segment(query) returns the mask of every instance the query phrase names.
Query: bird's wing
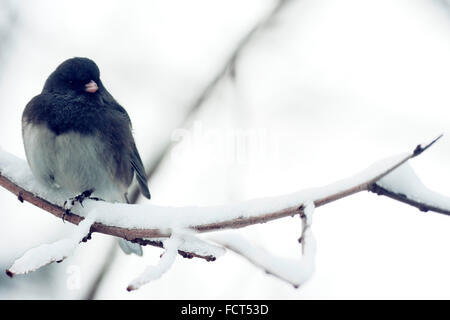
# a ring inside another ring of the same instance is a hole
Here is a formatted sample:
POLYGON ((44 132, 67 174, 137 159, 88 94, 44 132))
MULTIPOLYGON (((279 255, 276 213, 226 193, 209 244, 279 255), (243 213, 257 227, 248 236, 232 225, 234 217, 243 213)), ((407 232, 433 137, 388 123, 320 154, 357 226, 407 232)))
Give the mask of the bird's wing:
MULTIPOLYGON (((146 172, 141 159, 138 151, 133 140, 130 161, 133 168, 136 173, 136 177, 138 182, 140 191, 146 198, 150 199, 151 197, 147 182, 146 172)), ((131 132, 131 121, 129 116, 125 109, 113 98, 109 92, 105 88, 104 93, 106 98, 111 107, 125 116, 130 126, 130 134, 131 132)))
POLYGON ((146 198, 150 199, 151 197, 147 182, 147 179, 144 167, 141 159, 135 144, 133 144, 132 152, 131 157, 131 162, 132 166, 136 173, 136 177, 139 184, 139 187, 141 192, 146 198))

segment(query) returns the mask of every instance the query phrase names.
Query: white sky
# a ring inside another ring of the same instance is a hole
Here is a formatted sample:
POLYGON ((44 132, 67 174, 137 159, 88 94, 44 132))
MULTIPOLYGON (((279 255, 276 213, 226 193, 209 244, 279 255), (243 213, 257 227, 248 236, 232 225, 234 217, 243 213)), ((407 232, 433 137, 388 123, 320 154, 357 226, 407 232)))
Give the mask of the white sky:
MULTIPOLYGON (((445 194, 450 188, 450 142, 447 129, 450 122, 450 28, 449 13, 431 1, 310 1, 293 1, 269 28, 259 33, 237 62, 236 82, 224 81, 197 117, 196 127, 174 131, 184 139, 150 184, 153 203, 164 205, 212 205, 292 192, 300 189, 324 185, 353 174, 381 158, 413 149, 415 145, 444 133, 444 139, 411 164, 427 186, 445 194), (243 135, 255 137, 247 149, 233 142, 243 135)), ((24 158, 19 119, 26 103, 40 91, 47 76, 61 61, 73 56, 92 57, 100 67, 104 84, 128 111, 133 121, 136 141, 144 159, 148 159, 171 134, 183 111, 215 74, 239 39, 273 5, 273 1, 141 1, 123 2, 55 1, 24 1, 20 2, 19 23, 0 80, 0 147, 24 158)), ((187 299, 192 298, 228 299, 389 298, 449 298, 449 274, 450 218, 432 213, 424 214, 413 208, 372 194, 362 193, 317 209, 312 227, 317 241, 316 271, 309 283, 297 290, 257 269, 231 252, 211 263, 178 257, 172 269, 160 279, 130 294, 125 289, 129 281, 160 258, 161 249, 145 248, 144 258, 125 256, 120 252, 97 298, 187 299)), ((0 279, 0 298, 38 297, 76 298, 82 296, 109 243, 106 236, 94 235, 93 240, 83 244, 72 258, 39 272, 38 276, 24 276, 19 279, 0 279), (66 285, 73 269, 81 274, 82 282, 79 290, 66 285), (47 280, 39 283, 39 274, 47 280)), ((7 266, 28 248, 60 238, 72 227, 27 204, 22 205, 7 190, 0 190, 0 242, 0 266, 7 266)), ((299 255, 300 220, 287 219, 242 230, 246 238, 280 256, 291 257, 299 255)))

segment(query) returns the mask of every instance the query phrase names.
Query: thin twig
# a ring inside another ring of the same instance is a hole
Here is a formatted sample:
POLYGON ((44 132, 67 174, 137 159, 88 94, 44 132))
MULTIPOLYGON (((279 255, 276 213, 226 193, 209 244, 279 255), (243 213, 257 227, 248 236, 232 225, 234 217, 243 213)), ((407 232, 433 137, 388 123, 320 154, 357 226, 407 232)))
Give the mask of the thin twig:
POLYGON ((373 183, 368 191, 378 194, 376 195, 382 195, 409 205, 418 208, 420 211, 425 212, 431 211, 442 214, 446 215, 450 215, 450 210, 426 203, 421 202, 410 198, 406 195, 401 193, 397 193, 389 190, 381 186, 376 183, 373 183))

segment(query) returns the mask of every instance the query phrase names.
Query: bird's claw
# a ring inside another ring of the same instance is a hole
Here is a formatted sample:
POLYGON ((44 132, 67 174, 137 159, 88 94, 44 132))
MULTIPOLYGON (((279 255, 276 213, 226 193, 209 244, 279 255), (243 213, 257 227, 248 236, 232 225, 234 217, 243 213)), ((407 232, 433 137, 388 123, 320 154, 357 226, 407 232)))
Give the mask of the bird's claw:
POLYGON ((65 209, 63 214, 62 216, 62 220, 64 224, 65 222, 65 217, 66 215, 70 215, 71 214, 70 209, 65 209))
POLYGON ((94 189, 89 189, 76 196, 65 201, 63 206, 65 210, 62 216, 62 219, 64 223, 65 221, 65 216, 71 214, 71 210, 77 201, 83 208, 83 202, 85 199, 89 199, 97 201, 103 200, 97 197, 90 197, 90 196, 94 191, 94 189))

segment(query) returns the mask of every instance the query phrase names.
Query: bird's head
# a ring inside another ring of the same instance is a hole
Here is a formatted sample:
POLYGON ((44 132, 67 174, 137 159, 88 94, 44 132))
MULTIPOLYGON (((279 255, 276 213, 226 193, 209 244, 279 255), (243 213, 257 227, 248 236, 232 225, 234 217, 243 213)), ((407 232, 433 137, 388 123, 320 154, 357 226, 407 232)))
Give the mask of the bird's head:
POLYGON ((91 94, 93 95, 101 90, 100 72, 95 62, 87 58, 76 57, 67 60, 60 64, 52 74, 48 78, 42 91, 66 94, 71 92, 91 94))

